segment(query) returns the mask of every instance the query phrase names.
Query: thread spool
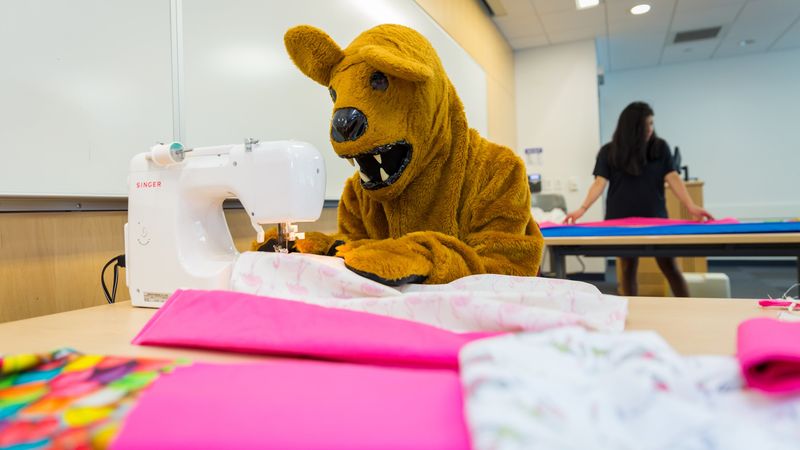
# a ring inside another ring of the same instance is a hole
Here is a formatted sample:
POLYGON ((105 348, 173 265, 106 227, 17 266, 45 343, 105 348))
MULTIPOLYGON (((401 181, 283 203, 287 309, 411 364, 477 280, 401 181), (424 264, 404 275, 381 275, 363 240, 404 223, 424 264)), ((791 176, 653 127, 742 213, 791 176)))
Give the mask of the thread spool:
POLYGON ((185 158, 185 153, 190 152, 192 149, 185 149, 181 143, 177 142, 173 142, 168 144, 159 143, 150 148, 150 159, 155 163, 162 166, 168 166, 181 163, 185 158))

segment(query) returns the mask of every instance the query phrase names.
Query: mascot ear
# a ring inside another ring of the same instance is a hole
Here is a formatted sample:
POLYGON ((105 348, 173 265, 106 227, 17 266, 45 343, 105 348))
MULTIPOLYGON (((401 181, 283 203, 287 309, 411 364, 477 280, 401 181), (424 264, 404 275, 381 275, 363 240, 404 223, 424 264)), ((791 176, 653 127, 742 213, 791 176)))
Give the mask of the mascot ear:
POLYGON ((386 47, 374 45, 368 45, 363 47, 359 50, 359 54, 373 67, 383 72, 399 78, 414 82, 425 81, 433 76, 433 71, 428 65, 408 58, 393 52, 386 47))
POLYGON ((284 39, 286 49, 296 66, 307 76, 323 86, 329 86, 332 68, 343 59, 343 53, 340 47, 334 42, 332 38, 323 31, 317 28, 305 25, 290 28, 285 34, 284 39))

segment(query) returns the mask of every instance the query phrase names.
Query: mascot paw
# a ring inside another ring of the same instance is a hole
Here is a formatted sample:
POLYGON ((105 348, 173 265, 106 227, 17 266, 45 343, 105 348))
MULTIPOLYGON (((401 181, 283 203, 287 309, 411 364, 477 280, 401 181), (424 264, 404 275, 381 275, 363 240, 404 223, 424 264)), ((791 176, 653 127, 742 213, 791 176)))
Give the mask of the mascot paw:
POLYGON ((318 255, 333 256, 336 254, 338 247, 344 244, 344 241, 336 239, 323 233, 315 232, 307 232, 304 239, 293 242, 297 250, 302 253, 316 254, 318 255))
POLYGON ((360 275, 383 284, 391 286, 424 282, 432 271, 432 264, 425 248, 412 242, 390 239, 384 240, 372 240, 365 242, 360 241, 343 245, 338 249, 337 256, 343 257, 347 268, 360 275))

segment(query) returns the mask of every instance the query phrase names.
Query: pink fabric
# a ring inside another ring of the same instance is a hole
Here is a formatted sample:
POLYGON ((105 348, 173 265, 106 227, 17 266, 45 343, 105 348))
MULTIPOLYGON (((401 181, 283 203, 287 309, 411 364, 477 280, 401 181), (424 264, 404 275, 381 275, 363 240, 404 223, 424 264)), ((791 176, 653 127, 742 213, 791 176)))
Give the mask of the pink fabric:
POLYGON ((740 324, 738 330, 738 344, 737 354, 743 375, 749 387, 773 394, 784 394, 800 392, 800 322, 784 322, 769 318, 753 318, 740 324))
POLYGON ((737 219, 729 218, 701 222, 697 221, 673 219, 655 218, 631 217, 632 218, 615 219, 592 222, 585 222, 572 225, 550 222, 539 222, 540 228, 547 228, 569 226, 600 227, 632 227, 653 226, 676 225, 699 224, 733 224, 740 223, 737 219))
POLYGON ((388 368, 308 361, 276 361, 255 364, 217 365, 201 364, 177 368, 174 373, 163 376, 146 390, 126 420, 111 448, 118 450, 137 449, 206 449, 219 448, 242 449, 266 448, 281 449, 469 449, 469 439, 464 420, 460 381, 457 372, 446 370, 424 370, 388 368))
POLYGON ((767 299, 763 299, 758 302, 759 306, 764 307, 788 307, 792 305, 792 302, 784 300, 767 299))
POLYGON ((227 291, 178 290, 151 319, 134 339, 133 344, 202 348, 255 354, 308 356, 325 359, 400 366, 457 368, 459 349, 468 342, 498 333, 455 333, 419 323, 365 313, 227 291))

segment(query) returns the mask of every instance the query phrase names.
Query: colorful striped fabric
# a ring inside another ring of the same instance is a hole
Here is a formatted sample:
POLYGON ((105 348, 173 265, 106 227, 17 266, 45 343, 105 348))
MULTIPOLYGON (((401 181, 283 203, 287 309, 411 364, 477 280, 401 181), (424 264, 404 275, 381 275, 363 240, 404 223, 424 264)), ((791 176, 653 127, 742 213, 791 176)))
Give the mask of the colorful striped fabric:
POLYGON ((0 356, 0 450, 14 450, 50 448, 89 449, 106 448, 116 434, 119 426, 141 391, 161 375, 182 362, 92 355, 84 355, 69 349, 62 349, 49 354, 24 354, 0 356))

